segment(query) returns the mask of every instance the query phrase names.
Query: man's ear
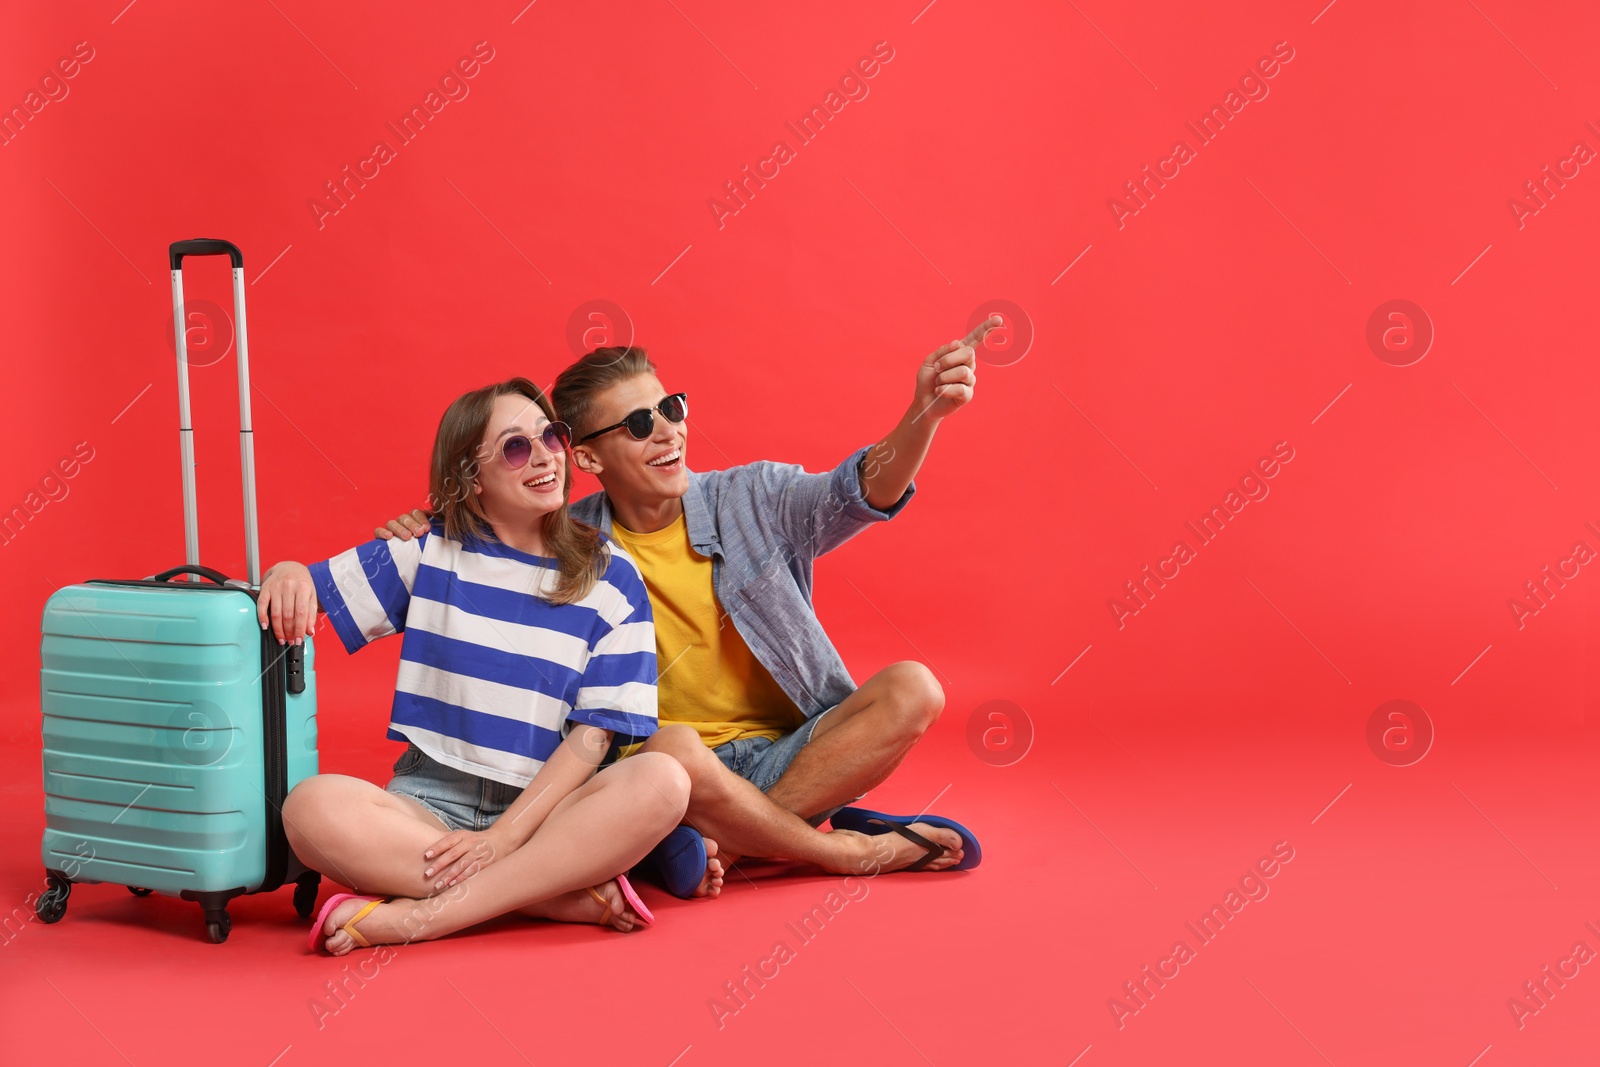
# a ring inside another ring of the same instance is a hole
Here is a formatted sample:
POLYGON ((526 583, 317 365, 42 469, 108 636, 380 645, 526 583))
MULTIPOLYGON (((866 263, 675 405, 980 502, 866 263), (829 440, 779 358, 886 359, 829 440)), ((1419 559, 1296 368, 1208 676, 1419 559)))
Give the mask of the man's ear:
POLYGON ((603 465, 598 456, 587 445, 579 445, 572 448, 572 456, 574 464, 581 470, 592 475, 597 475, 603 471, 603 465))

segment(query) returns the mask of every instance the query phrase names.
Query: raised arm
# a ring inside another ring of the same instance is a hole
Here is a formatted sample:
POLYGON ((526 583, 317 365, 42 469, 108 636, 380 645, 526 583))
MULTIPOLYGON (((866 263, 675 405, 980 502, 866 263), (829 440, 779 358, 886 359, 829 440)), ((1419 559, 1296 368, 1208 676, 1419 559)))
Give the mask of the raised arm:
POLYGON ((998 314, 985 320, 963 339, 942 345, 927 357, 918 368, 913 400, 895 427, 868 452, 860 469, 862 491, 867 504, 884 510, 900 499, 923 463, 939 423, 972 399, 975 386, 976 349, 989 331, 1003 324, 998 314))

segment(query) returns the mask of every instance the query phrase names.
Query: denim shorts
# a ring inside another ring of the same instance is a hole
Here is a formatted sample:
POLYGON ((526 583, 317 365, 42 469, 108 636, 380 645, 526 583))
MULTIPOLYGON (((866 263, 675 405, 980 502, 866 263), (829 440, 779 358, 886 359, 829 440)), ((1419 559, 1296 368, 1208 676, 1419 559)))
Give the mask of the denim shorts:
MULTIPOLYGON (((712 751, 730 770, 767 792, 788 769, 801 750, 809 743, 818 723, 832 708, 809 719, 794 731, 775 739, 760 737, 742 737, 715 747, 712 751)), ((806 820, 816 826, 833 816, 840 808, 836 807, 806 820)))
POLYGON ((385 788, 388 792, 410 797, 436 816, 451 830, 486 830, 522 792, 522 788, 498 782, 452 768, 435 761, 414 744, 410 744, 393 766, 394 776, 385 788))

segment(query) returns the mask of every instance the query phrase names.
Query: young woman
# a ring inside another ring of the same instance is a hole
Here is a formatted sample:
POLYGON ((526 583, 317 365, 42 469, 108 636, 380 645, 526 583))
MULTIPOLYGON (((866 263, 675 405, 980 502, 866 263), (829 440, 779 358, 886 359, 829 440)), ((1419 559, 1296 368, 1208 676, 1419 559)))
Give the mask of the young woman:
POLYGON ((568 515, 570 432, 533 382, 518 378, 466 394, 452 404, 439 422, 429 483, 436 514, 428 533, 412 542, 373 541, 311 566, 280 562, 266 573, 258 599, 259 620, 283 642, 301 642, 321 609, 350 653, 390 633, 404 633, 388 737, 409 742, 386 789, 343 774, 315 775, 293 788, 282 807, 288 840, 303 863, 369 897, 338 893, 325 904, 310 939, 337 956, 359 946, 436 938, 506 913, 606 925, 625 931, 652 919, 622 875, 679 823, 688 802, 688 776, 672 756, 643 752, 596 772, 613 738, 638 741, 657 729, 656 656, 650 603, 635 563, 612 543, 568 515))

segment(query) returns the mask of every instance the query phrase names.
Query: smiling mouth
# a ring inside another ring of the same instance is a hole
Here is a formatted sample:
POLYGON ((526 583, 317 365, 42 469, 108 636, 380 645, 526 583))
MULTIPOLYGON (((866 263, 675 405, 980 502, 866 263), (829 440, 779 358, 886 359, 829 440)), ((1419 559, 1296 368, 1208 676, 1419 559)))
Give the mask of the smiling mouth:
POLYGON ((536 478, 527 480, 522 483, 524 486, 537 489, 554 484, 556 480, 556 472, 552 471, 547 474, 536 478))
POLYGON ((647 466, 656 468, 669 467, 677 463, 681 458, 681 448, 677 448, 647 463, 647 466))

